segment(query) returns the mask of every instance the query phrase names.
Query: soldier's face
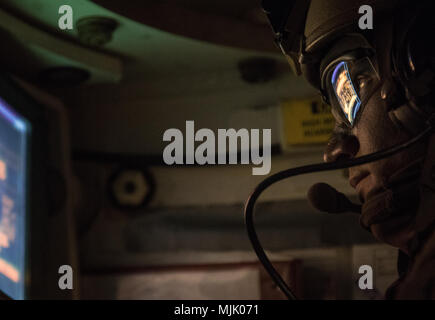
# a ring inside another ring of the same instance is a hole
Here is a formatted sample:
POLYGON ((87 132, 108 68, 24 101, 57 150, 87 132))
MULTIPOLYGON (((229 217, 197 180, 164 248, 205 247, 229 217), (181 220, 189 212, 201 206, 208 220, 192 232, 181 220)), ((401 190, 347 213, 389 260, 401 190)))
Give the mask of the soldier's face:
MULTIPOLYGON (((336 119, 336 127, 333 135, 326 149, 324 156, 324 160, 328 162, 343 159, 347 159, 362 156, 394 146, 409 140, 410 136, 404 131, 398 128, 391 120, 388 114, 390 107, 385 100, 381 99, 381 93, 382 83, 379 83, 378 89, 373 92, 369 92, 361 91, 361 100, 366 102, 357 121, 352 128, 345 125, 342 119, 336 119)), ((355 167, 349 168, 349 182, 356 191, 363 202, 380 191, 383 191, 390 177, 401 169, 405 168, 420 157, 424 151, 421 146, 417 146, 411 149, 408 149, 393 156, 374 162, 355 167)))

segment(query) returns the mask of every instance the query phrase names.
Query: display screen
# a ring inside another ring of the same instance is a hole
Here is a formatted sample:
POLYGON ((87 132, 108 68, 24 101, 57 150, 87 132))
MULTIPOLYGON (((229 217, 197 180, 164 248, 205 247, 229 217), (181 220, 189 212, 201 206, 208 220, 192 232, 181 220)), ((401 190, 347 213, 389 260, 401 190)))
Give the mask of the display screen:
POLYGON ((13 299, 25 299, 26 250, 26 198, 28 143, 30 131, 30 124, 0 97, 0 290, 13 299))
POLYGON ((351 124, 353 124, 361 104, 361 101, 354 87, 349 73, 348 66, 346 62, 342 62, 337 65, 335 69, 331 80, 334 90, 336 96, 343 112, 351 124))

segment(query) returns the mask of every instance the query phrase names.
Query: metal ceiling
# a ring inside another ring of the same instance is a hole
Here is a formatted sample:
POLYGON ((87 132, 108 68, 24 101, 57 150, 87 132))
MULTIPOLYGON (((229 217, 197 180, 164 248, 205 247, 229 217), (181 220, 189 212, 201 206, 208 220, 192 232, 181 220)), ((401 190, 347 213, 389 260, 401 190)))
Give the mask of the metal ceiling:
MULTIPOLYGON (((119 27, 115 32, 113 40, 102 49, 86 48, 92 51, 107 54, 120 61, 123 67, 122 78, 126 81, 153 79, 186 73, 203 73, 207 70, 222 70, 236 68, 238 61, 255 56, 267 56, 282 60, 279 53, 273 46, 269 31, 266 26, 252 21, 252 13, 259 9, 252 5, 252 1, 242 1, 232 4, 228 1, 207 1, 207 6, 204 1, 189 0, 176 0, 160 2, 158 6, 154 5, 155 1, 131 1, 107 0, 102 1, 76 0, 2 0, 0 8, 13 15, 20 21, 35 29, 50 35, 53 40, 61 39, 72 45, 82 47, 78 40, 77 30, 65 31, 58 30, 58 10, 61 5, 69 4, 73 7, 75 23, 83 17, 98 16, 113 18, 119 23, 119 27), (129 18, 133 11, 140 15, 148 11, 148 15, 143 15, 139 22, 129 18), (112 11, 102 7, 93 2, 101 2, 105 7, 117 9, 112 11), (183 23, 183 16, 188 14, 188 19, 183 23), (124 16, 115 11, 123 11, 124 16), (146 21, 147 16, 151 21, 146 21)), ((27 46, 38 58, 41 64, 40 68, 65 62, 65 56, 38 44, 36 52, 32 40, 33 36, 19 45, 27 46)), ((8 31, 14 33, 16 39, 22 38, 14 26, 10 26, 8 31)), ((50 47, 60 47, 56 44, 50 47)))

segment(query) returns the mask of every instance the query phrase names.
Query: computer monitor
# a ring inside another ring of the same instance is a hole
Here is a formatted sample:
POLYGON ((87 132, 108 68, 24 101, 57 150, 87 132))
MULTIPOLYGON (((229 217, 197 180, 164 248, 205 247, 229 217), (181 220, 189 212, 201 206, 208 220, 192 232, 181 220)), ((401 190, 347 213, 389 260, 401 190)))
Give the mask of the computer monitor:
POLYGON ((72 173, 69 152, 68 125, 67 114, 62 103, 55 98, 23 81, 4 74, 0 73, 0 300, 6 296, 12 299, 69 299, 76 298, 78 294, 78 278, 74 283, 74 290, 60 290, 58 282, 60 276, 58 272, 60 265, 71 265, 78 276, 76 251, 75 247, 72 187, 72 173))
POLYGON ((31 125, 26 118, 11 107, 5 100, 0 97, 0 290, 13 299, 24 299, 26 294, 26 260, 27 254, 26 229, 28 212, 27 193, 29 153, 29 141, 31 137, 31 125))

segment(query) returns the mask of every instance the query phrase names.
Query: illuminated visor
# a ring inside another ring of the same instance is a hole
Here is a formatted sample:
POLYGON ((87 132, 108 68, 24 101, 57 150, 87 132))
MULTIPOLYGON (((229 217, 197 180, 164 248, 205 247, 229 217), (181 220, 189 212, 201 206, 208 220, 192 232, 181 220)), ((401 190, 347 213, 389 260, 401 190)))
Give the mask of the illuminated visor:
POLYGON ((349 71, 347 62, 340 62, 335 68, 332 75, 331 80, 331 84, 334 90, 335 95, 339 103, 344 114, 352 126, 361 105, 361 100, 356 91, 353 84, 349 71))
POLYGON ((363 107, 363 100, 369 98, 372 90, 378 82, 379 77, 369 58, 365 57, 363 59, 340 61, 331 64, 327 69, 325 73, 324 83, 328 101, 334 110, 347 122, 352 126, 354 125, 358 115, 361 111, 363 107))

